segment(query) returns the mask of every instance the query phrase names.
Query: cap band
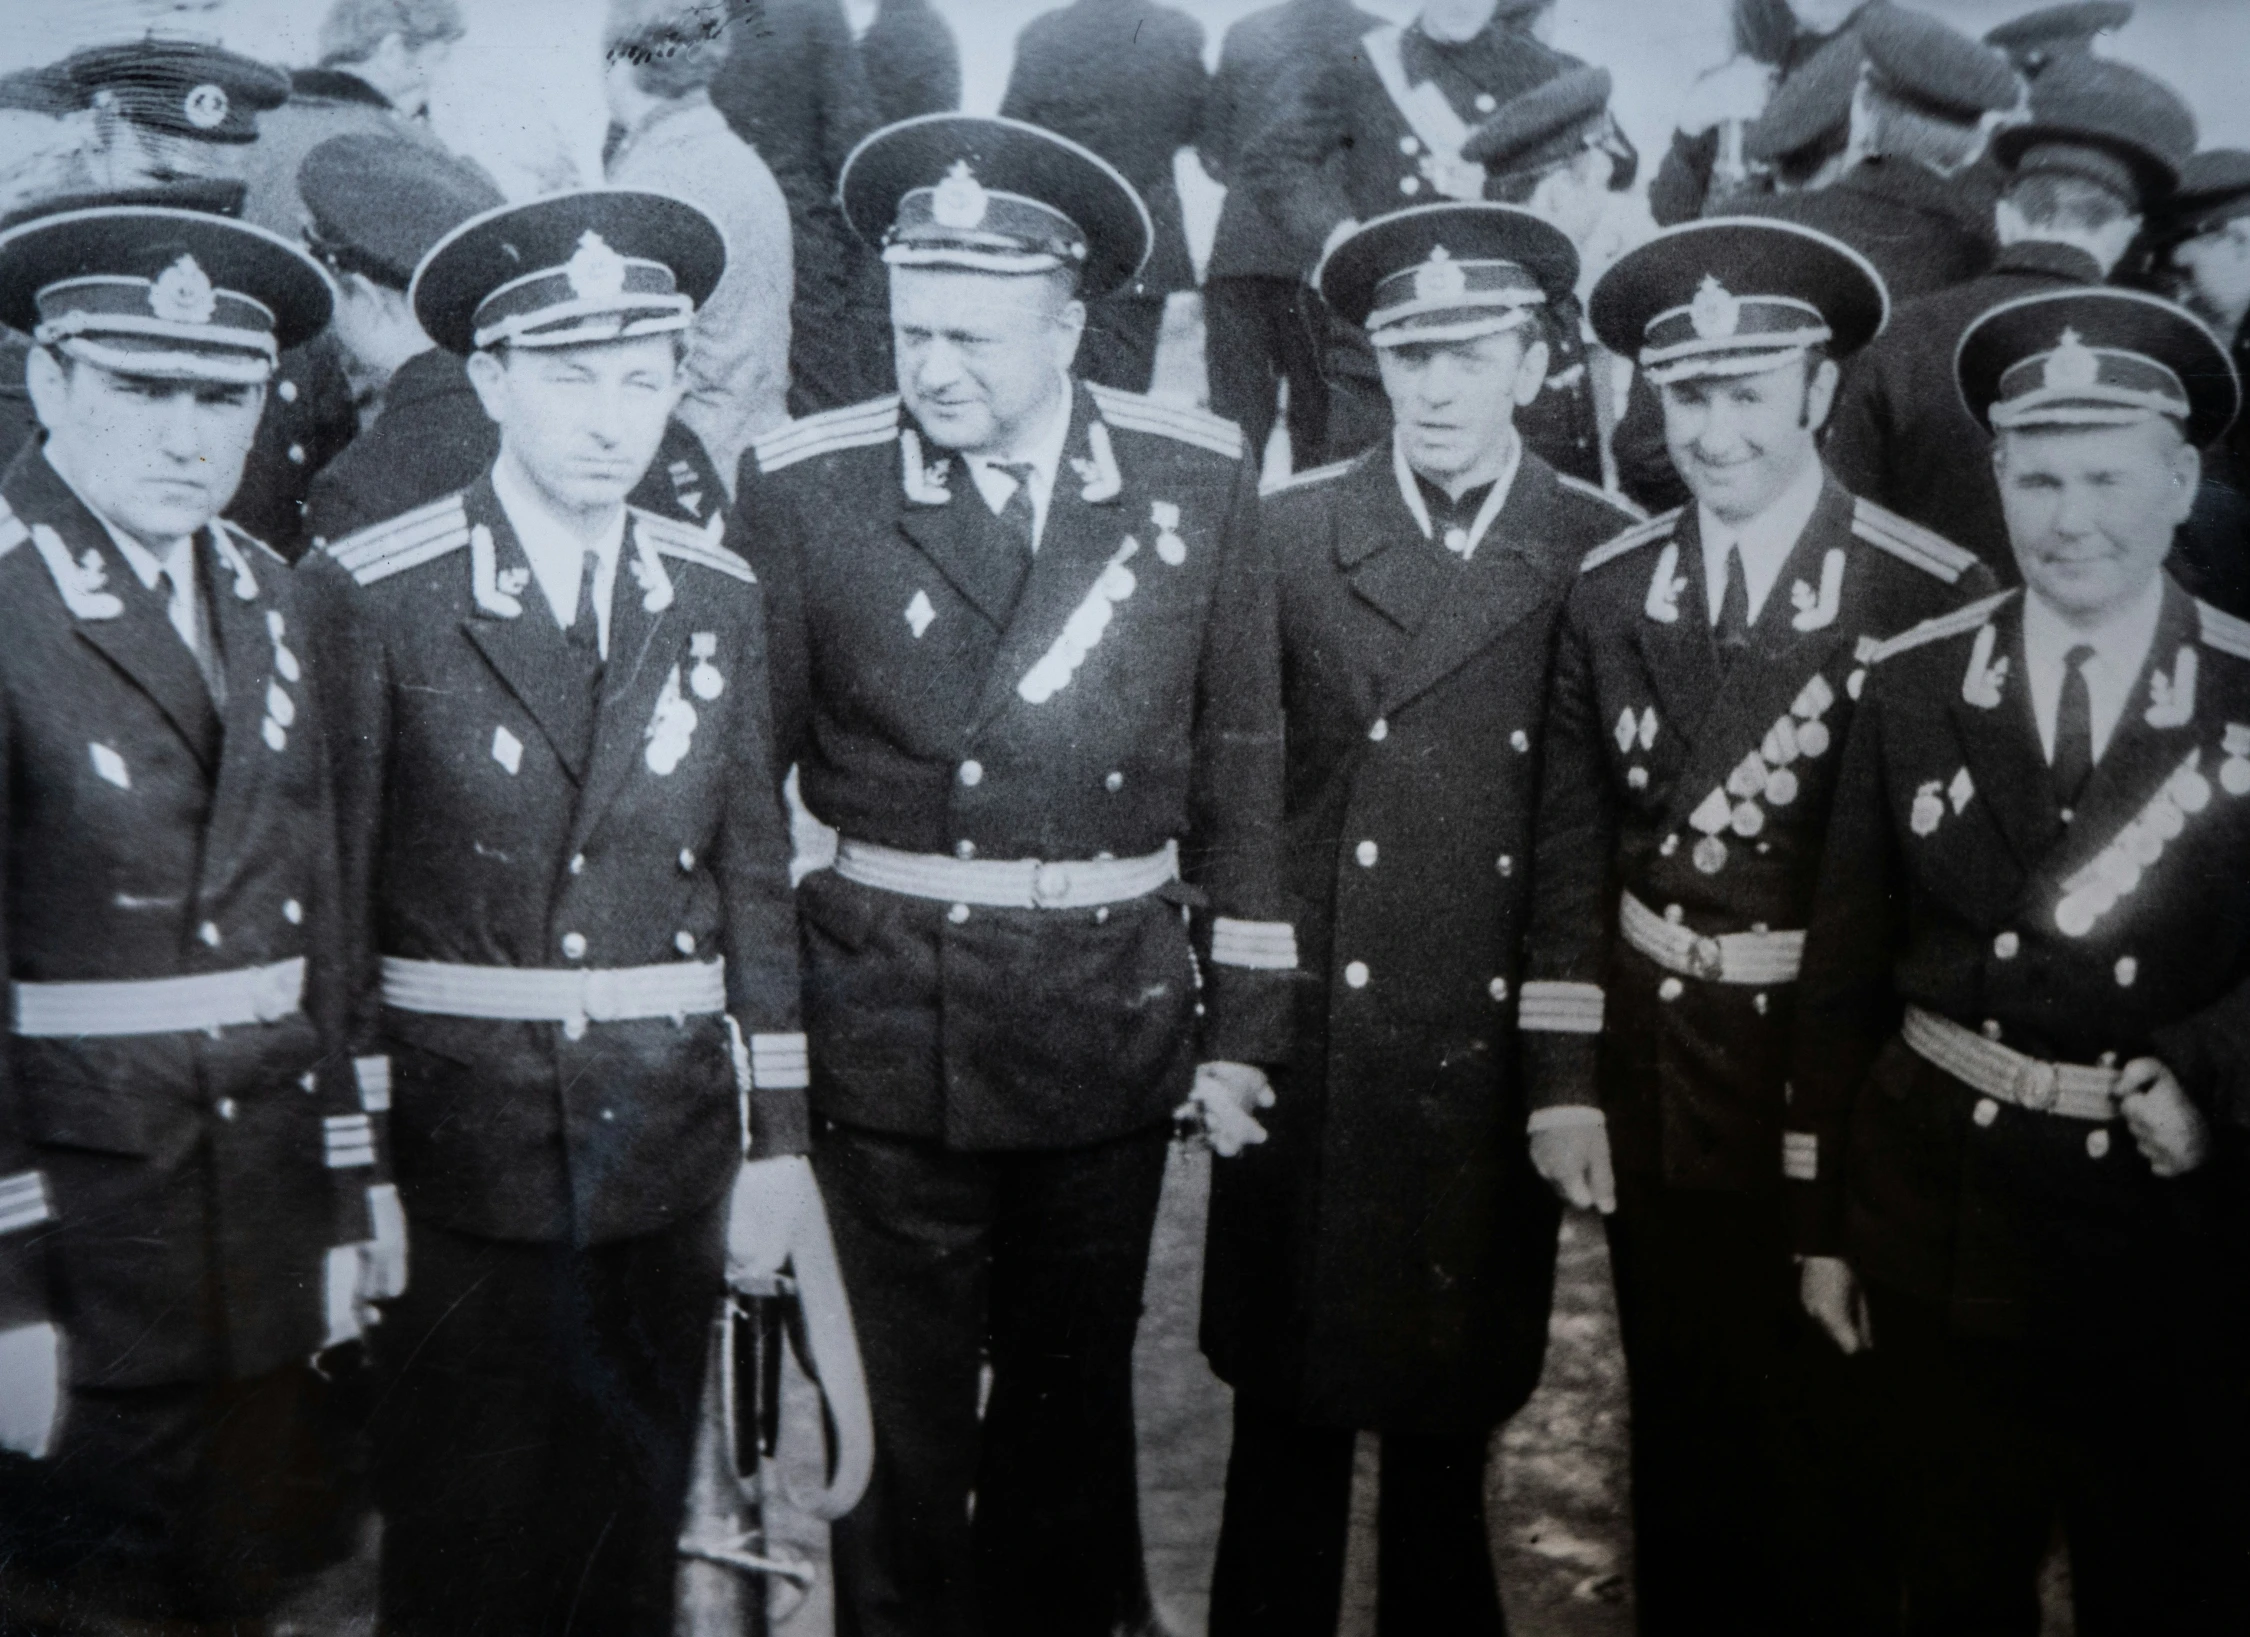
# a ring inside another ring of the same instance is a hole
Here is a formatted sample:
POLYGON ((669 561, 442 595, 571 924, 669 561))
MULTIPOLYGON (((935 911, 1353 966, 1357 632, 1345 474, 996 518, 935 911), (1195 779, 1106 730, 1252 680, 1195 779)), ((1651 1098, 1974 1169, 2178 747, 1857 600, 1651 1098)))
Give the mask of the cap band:
POLYGON ((2054 349, 2021 359, 2004 372, 1988 417, 1995 430, 2126 425, 2161 417, 2186 422, 2193 409, 2186 389, 2176 371, 2146 354, 2113 348, 2087 346, 2074 329, 2066 329, 2054 349))
POLYGON ((498 287, 477 304, 472 343, 480 350, 504 343, 528 347, 557 347, 592 343, 683 330, 693 321, 694 301, 677 289, 673 271, 662 263, 619 255, 593 229, 586 230, 567 264, 524 274, 498 287))
POLYGON ((2015 164, 2016 175, 2043 174, 2066 175, 2094 183, 2116 194, 2136 211, 2141 206, 2142 186, 2132 167, 2116 154, 2088 143, 2059 140, 2038 142, 2027 148, 2015 164))
POLYGON ((1735 296, 1713 276, 1707 275, 1690 304, 1661 311, 1646 324, 1638 361, 1655 384, 1692 377, 1758 373, 1834 336, 1820 310, 1807 301, 1780 295, 1735 296))
POLYGON ((901 197, 893 224, 884 233, 882 258, 890 266, 950 266, 1003 274, 1027 274, 1083 265, 1089 255, 1084 233, 1071 218, 1041 201, 1016 193, 985 188, 962 159, 936 185, 909 190, 901 197))
POLYGON ((1532 308, 1545 304, 1545 294, 1534 277, 1519 264, 1499 259, 1454 260, 1441 245, 1421 263, 1385 276, 1376 286, 1375 303, 1364 324, 1373 345, 1392 346, 1418 341, 1465 339, 1512 329, 1526 321, 1532 308))
POLYGON ((274 310, 252 296, 215 287, 192 255, 183 253, 153 279, 120 274, 85 275, 58 281, 39 290, 35 299, 39 320, 32 333, 35 341, 121 372, 154 377, 212 380, 229 384, 253 384, 270 378, 278 358, 274 310))

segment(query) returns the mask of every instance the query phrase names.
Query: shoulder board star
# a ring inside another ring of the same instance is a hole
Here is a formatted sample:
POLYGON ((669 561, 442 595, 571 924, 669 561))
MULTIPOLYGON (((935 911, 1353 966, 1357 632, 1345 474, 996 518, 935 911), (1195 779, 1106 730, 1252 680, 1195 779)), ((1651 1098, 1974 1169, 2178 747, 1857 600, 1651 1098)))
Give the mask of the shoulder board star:
POLYGON ((1649 521, 1649 513, 1625 497, 1579 478, 1557 471, 1554 475, 1563 486, 1592 500, 1602 503, 1617 513, 1620 521, 1629 524, 1639 524, 1649 521))
POLYGON ((2198 599, 2196 606, 2199 619, 2201 640, 2206 646, 2240 659, 2250 660, 2250 623, 2198 599))
POLYGON ((29 539, 29 530, 14 514, 4 498, 0 498, 0 558, 4 558, 29 539))
POLYGON ((1590 573, 1644 546, 1670 537, 1676 529, 1685 508, 1675 508, 1634 526, 1608 542, 1590 551, 1580 563, 1580 574, 1590 573))
POLYGON ((716 543, 713 532, 654 513, 632 508, 634 527, 659 553, 717 571, 744 583, 755 584, 756 578, 748 563, 732 550, 716 543))
POLYGON ((1356 461, 1349 459, 1291 474, 1260 486, 1260 496, 1264 498, 1316 486, 1341 476, 1350 470, 1356 461))
POLYGON ((363 587, 444 556, 469 544, 469 529, 461 494, 455 493, 340 539, 327 547, 328 554, 363 587))
POLYGON ((269 566, 286 569, 289 561, 264 541, 253 535, 228 518, 220 517, 215 520, 240 547, 253 548, 269 566))
POLYGON ((897 435, 902 400, 896 393, 862 403, 839 408, 790 422, 753 441, 751 448, 762 474, 769 474, 828 452, 887 443, 897 435))
POLYGON ((1877 645, 1868 657, 1869 663, 1879 664, 1890 658, 1936 641, 1969 633, 1985 625, 1991 614, 2017 593, 2011 590, 1987 596, 1951 612, 1925 621, 1877 645))
POLYGON ((1933 532, 1861 497, 1854 501, 1853 533, 1872 545, 1952 585, 1979 560, 1974 554, 1933 532))
POLYGON ((1198 446, 1231 459, 1241 459, 1244 452, 1244 435, 1235 423, 1204 412, 1163 403, 1146 396, 1090 382, 1086 384, 1105 420, 1115 427, 1172 438, 1198 446))

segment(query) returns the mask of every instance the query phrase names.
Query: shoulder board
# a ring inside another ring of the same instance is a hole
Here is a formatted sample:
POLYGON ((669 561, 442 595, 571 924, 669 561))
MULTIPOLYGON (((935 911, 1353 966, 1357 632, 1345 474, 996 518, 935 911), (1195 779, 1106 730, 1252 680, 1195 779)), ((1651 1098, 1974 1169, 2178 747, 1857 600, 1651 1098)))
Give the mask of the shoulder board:
POLYGON ((2196 604, 2200 625, 2201 640, 2207 646, 2238 658, 2250 660, 2250 623, 2198 599, 2196 604))
POLYGON ((1988 595, 1951 612, 1925 621, 1877 645, 1869 657, 1871 663, 1880 663, 1894 656, 1936 641, 1968 633, 1984 625, 1992 613, 2016 593, 2011 590, 1988 595))
POLYGON ((1636 525, 1649 520, 1649 513, 1622 495, 1558 471, 1554 475, 1563 486, 1588 498, 1605 504, 1618 513, 1621 520, 1636 525))
POLYGON ((751 443, 761 473, 769 474, 818 455, 842 449, 871 446, 889 441, 897 435, 901 400, 894 394, 789 422, 751 443))
POLYGON ((748 563, 732 550, 716 543, 710 531, 634 507, 633 512, 635 528, 661 554, 709 568, 745 583, 756 584, 756 578, 748 563))
POLYGON ((238 545, 255 549, 273 567, 288 568, 288 560, 272 547, 231 520, 223 517, 214 519, 238 545))
POLYGON ((1974 554, 1934 532, 1861 497, 1854 500, 1853 532, 1872 545, 1950 584, 1957 582, 1963 573, 1980 560, 1974 554))
POLYGON ((1580 574, 1589 573, 1648 544, 1670 537, 1675 531, 1685 507, 1670 510, 1635 526, 1608 542, 1590 551, 1580 563, 1580 574))
POLYGON ((455 493, 379 524, 369 526, 329 545, 326 549, 332 559, 364 587, 437 558, 468 544, 469 530, 461 494, 455 493))
POLYGON ((4 558, 29 539, 29 530, 14 514, 4 498, 0 498, 0 558, 4 558))
POLYGON ((1242 458, 1245 438, 1236 423, 1199 411, 1156 401, 1148 397, 1088 381, 1087 386, 1105 420, 1117 426, 1187 442, 1234 460, 1242 458))
POLYGON ((1351 469, 1355 461, 1347 459, 1289 475, 1260 485, 1261 498, 1272 496, 1314 486, 1337 478, 1351 469))

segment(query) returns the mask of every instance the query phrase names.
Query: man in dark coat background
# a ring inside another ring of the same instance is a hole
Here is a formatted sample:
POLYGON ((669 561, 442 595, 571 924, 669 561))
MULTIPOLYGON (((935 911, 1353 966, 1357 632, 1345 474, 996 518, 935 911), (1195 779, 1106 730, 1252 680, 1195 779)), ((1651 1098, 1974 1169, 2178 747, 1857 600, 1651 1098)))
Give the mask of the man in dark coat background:
POLYGON ((1195 280, 1173 168, 1178 151, 1194 144, 1203 122, 1209 79, 1202 60, 1202 25, 1174 7, 1147 0, 1074 0, 1074 4, 1034 19, 1018 37, 1014 64, 1000 111, 1078 142, 1116 166, 1147 203, 1156 233, 1148 262, 1130 285, 1089 305, 1088 324, 1077 367, 1084 379, 1135 393, 1150 389, 1167 298, 1174 291, 1194 288, 1195 280))
POLYGON ((1305 970, 1296 1050, 1264 1117, 1271 1139, 1233 1152, 1234 1132, 1218 1130, 1204 1290, 1203 1346, 1235 1391, 1233 1448, 1213 1596, 1213 1637, 1327 1637, 1339 1611, 1355 1431, 1381 1433, 1379 1608, 1386 1632, 1501 1632, 1484 1503, 1488 1442, 1536 1384, 1544 1351, 1555 1256, 1556 1204, 1529 1166, 1512 1028, 1528 905, 1532 819, 1554 625, 1581 556, 1636 515, 1542 462, 1511 425, 1548 373, 1541 309, 1571 296, 1578 258, 1562 232, 1513 206, 1465 204, 1379 218, 1339 244, 1324 266, 1321 293, 1335 312, 1369 328, 1398 416, 1395 438, 1343 464, 1300 475, 1264 501, 1264 524, 1279 560, 1288 779, 1284 886, 1297 912, 1305 970))
MULTIPOLYGON (((958 44, 948 24, 927 0, 879 0, 873 20, 858 37, 859 54, 880 123, 959 109, 962 93, 962 66, 958 44)), ((864 4, 854 9, 852 20, 856 28, 864 4)))

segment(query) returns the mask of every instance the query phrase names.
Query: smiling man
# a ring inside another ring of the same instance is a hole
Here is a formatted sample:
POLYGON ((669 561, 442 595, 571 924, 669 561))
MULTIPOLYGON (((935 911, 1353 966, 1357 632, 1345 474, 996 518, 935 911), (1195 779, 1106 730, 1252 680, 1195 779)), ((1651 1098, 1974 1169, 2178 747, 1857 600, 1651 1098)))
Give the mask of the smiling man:
POLYGON ((1254 1101, 1286 1049, 1293 932, 1279 912, 1280 713, 1271 562, 1256 528, 1254 478, 1232 424, 1071 378, 1086 302, 1130 281, 1150 248, 1149 216, 1128 182, 1087 149, 1015 121, 932 115, 875 133, 845 166, 841 202, 889 266, 899 394, 803 421, 758 441, 743 465, 733 532, 767 589, 780 769, 796 764, 808 808, 842 835, 835 864, 801 883, 818 1166, 865 1346, 878 1449, 874 1487, 834 1532, 842 1629, 874 1634, 985 1632, 1100 1637, 1144 1619, 1130 1382, 1132 1350, 1172 1111, 1194 1088, 1225 1117, 1254 1101))
POLYGON ((337 755, 345 892, 357 915, 354 1025, 363 1049, 389 1051, 402 1191, 416 1237, 416 1285, 392 1314, 377 1471, 385 1517, 382 1622, 391 1633, 670 1633, 672 1580, 708 1330, 728 1259, 746 1274, 769 1272, 819 1204, 806 1164, 805 1066, 784 816, 771 778, 761 607, 751 569, 703 530, 628 506, 677 401, 684 334, 726 259, 719 229, 695 207, 660 195, 598 189, 472 216, 428 251, 409 290, 419 327, 466 366, 500 446, 488 472, 467 488, 333 543, 310 567, 328 604, 324 635, 341 702, 337 755))
MULTIPOLYGON (((1589 554, 1563 618, 1548 725, 1526 978, 1521 998, 1534 1162, 1571 1203, 1606 1211, 1631 1388, 1639 1614, 1645 1631, 1765 1630, 1786 1603, 1843 1621, 1845 1527, 1824 1525, 1818 1495, 1781 1504, 1767 1454, 1792 1354, 1805 1354, 1781 1214, 1783 1087, 1797 962, 1840 744, 1874 643, 1989 586, 1988 574, 1958 547, 1851 496, 1823 471, 1816 440, 1837 388, 1838 365, 1879 331, 1888 308, 1881 280, 1861 257, 1832 238, 1784 223, 1722 218, 1669 229, 1620 260, 1593 289, 1588 315, 1603 344, 1637 363, 1660 394, 1666 443, 1693 500, 1589 554), (1784 1551, 1776 1533, 1784 1509, 1794 1537, 1784 1551)), ((1813 1463, 1790 1481, 1850 1491, 1851 1476, 1813 1463)))
POLYGON ((1529 1396, 1544 1354, 1558 1212, 1528 1161, 1513 1025, 1528 901, 1531 829, 1554 628, 1581 556, 1637 515, 1544 463, 1515 429, 1549 368, 1544 310, 1571 297, 1579 262, 1565 234, 1525 210, 1482 203, 1427 207, 1380 218, 1337 245, 1320 272, 1323 299, 1369 334, 1395 416, 1392 439, 1350 462, 1301 476, 1265 501, 1264 524, 1280 563, 1289 788, 1284 886, 1304 911, 1299 1043, 1262 1125, 1218 1125, 1202 1337, 1216 1369, 1235 1388, 1233 1449, 1210 1621, 1214 1637, 1326 1637, 1337 1626, 1356 1432, 1382 1436, 1380 1605, 1384 1630, 1476 1634, 1502 1631, 1484 1504, 1490 1434, 1529 1396))
POLYGON ((2038 1621, 2037 1570, 2058 1518, 2069 1543, 2078 1631, 2240 1632, 2246 1620, 2239 1449, 2241 1271, 2225 1258, 2240 1227, 2249 977, 2250 627, 2184 594, 2164 569, 2200 476, 2197 448, 2223 436, 2240 403, 2224 347, 2187 313, 2144 295, 2092 290, 2033 296, 1995 309, 1965 335, 1956 369, 1966 409, 1995 436, 1994 465, 2022 587, 1912 630, 1879 650, 1846 754, 1806 952, 1789 1119, 1794 1227, 1806 1306, 1843 1349, 1873 1348, 1887 1438, 1900 1455, 1909 1632, 2032 1630, 2038 1621))
POLYGON ((45 433, 0 479, 0 763, 9 769, 0 822, 9 868, 0 896, 0 961, 10 982, 9 1035, 0 1042, 0 1452, 0 1627, 39 1632, 257 1620, 335 1522, 315 1352, 358 1333, 360 1298, 395 1295, 404 1269, 397 1205, 378 1165, 375 1076, 365 1106, 345 1049, 332 821, 319 689, 300 592, 278 557, 218 517, 240 479, 277 355, 326 323, 331 297, 316 265, 271 234, 186 210, 114 207, 51 216, 0 238, 0 321, 33 338, 27 385, 45 433))

